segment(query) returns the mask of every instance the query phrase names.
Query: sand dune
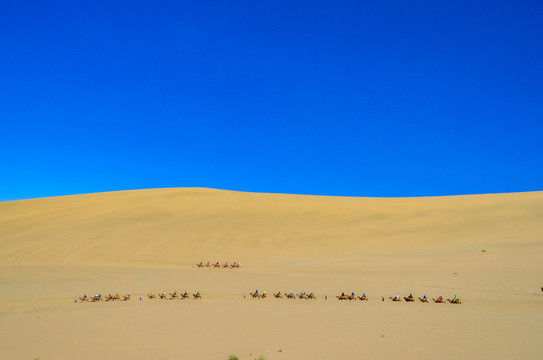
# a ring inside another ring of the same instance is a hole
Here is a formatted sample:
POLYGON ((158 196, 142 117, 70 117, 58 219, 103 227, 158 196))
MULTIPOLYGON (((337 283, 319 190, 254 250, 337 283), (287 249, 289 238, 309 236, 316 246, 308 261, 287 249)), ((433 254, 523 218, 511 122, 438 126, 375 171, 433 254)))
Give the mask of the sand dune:
POLYGON ((0 202, 0 337, 5 345, 0 347, 0 358, 87 359, 125 356, 136 359, 178 359, 182 358, 223 359, 234 353, 241 359, 253 359, 263 354, 267 359, 410 358, 537 359, 543 357, 543 291, 543 192, 421 198, 354 198, 247 193, 197 188, 114 192, 5 202, 0 202), (463 305, 395 304, 380 299, 396 293, 433 296, 458 294, 464 301, 463 305), (256 289, 271 291, 314 291, 320 299, 313 302, 277 300, 244 300, 242 294, 256 289), (133 294, 131 303, 73 304, 73 296, 120 291, 133 294), (201 290, 203 301, 153 301, 140 297, 149 291, 201 290), (194 262, 205 261, 241 261, 243 268, 236 270, 192 269, 194 262), (332 300, 341 291, 366 292, 371 299, 366 303, 345 303, 332 300))
POLYGON ((538 243, 542 241, 543 192, 428 198, 399 198, 393 199, 328 197, 245 193, 206 189, 157 189, 48 198, 0 203, 0 261, 4 264, 64 264, 69 265, 134 264, 187 264, 203 259, 239 259, 249 263, 327 260, 338 257, 399 254, 469 248, 497 245, 538 243))

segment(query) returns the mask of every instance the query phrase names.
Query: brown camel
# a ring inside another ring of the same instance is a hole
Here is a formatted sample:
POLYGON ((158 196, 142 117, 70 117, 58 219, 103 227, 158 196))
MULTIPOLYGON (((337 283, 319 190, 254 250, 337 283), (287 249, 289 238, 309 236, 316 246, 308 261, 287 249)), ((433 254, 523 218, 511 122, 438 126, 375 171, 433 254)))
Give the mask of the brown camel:
POLYGON ((281 298, 282 300, 283 296, 279 291, 276 295, 275 293, 274 296, 276 298, 281 298))
POLYGON ((447 299, 447 303, 448 302, 452 304, 461 304, 461 300, 457 298, 458 299, 447 299))
POLYGON ((79 297, 78 299, 82 302, 89 301, 89 298, 87 297, 79 297))
POLYGON ((127 295, 123 296, 123 301, 127 301, 130 300, 130 295, 127 295))
POLYGON ((294 299, 296 298, 294 294, 289 293, 289 294, 286 295, 286 298, 289 299, 294 299))
POLYGON ((201 296, 198 292, 197 294, 193 294, 194 299, 201 299, 201 296))
POLYGON ((170 293, 171 299, 175 299, 178 298, 178 295, 176 291, 174 293, 170 293))
POLYGON ((152 293, 150 294, 148 294, 149 299, 156 299, 156 294, 152 293))
POLYGON ((300 299, 306 299, 308 298, 306 294, 299 293, 301 294, 297 294, 297 295, 299 298, 300 299))
POLYGON ((358 296, 358 299, 362 301, 367 301, 368 300, 367 296, 358 296))
POLYGON ((186 290, 184 293, 180 295, 181 300, 182 299, 185 299, 189 297, 189 296, 186 290))
POLYGON ((418 297, 419 301, 425 303, 429 303, 428 298, 424 298, 418 297))
POLYGON ((311 299, 312 300, 316 299, 316 296, 313 294, 309 294, 308 296, 307 294, 307 299, 311 299))
POLYGON ((391 300, 397 302, 395 301, 400 302, 401 302, 401 298, 399 297, 390 297, 391 300))
POLYGON ((166 294, 164 293, 160 294, 159 295, 160 299, 166 299, 166 294))
POLYGON ((346 300, 348 299, 346 295, 342 294, 343 295, 337 296, 335 297, 338 298, 340 300, 346 300))
POLYGON ((409 296, 408 297, 404 297, 404 300, 407 302, 413 302, 415 301, 413 297, 409 296))
POLYGON ((256 293, 250 293, 250 295, 254 298, 260 298, 261 296, 261 295, 255 292, 256 293))
POLYGON ((431 299, 435 302, 433 303, 442 303, 444 302, 442 298, 434 299, 435 298, 431 299))

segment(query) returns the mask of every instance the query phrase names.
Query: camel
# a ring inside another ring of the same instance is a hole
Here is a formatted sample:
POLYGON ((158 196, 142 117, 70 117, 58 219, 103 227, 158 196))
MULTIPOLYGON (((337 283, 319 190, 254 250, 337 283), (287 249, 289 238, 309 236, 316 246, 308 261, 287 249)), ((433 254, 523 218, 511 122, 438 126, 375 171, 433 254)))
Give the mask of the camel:
POLYGON ((461 300, 458 298, 456 299, 447 299, 447 303, 448 302, 452 304, 461 304, 461 300))
POLYGON ((283 296, 279 291, 276 295, 275 293, 274 296, 276 298, 281 298, 282 300, 283 296))
POLYGON ((261 296, 262 300, 263 299, 267 297, 267 293, 265 291, 261 296))
POLYGON ((316 296, 313 294, 309 294, 308 296, 307 294, 307 299, 316 299, 316 296))
POLYGON ((308 298, 306 294, 299 293, 301 294, 297 294, 297 295, 299 298, 300 299, 306 299, 308 298))
POLYGON ((401 298, 399 297, 391 297, 389 298, 393 301, 401 302, 401 298))
POLYGON ((130 299, 130 295, 128 294, 124 296, 123 297, 123 301, 131 300, 130 299))
POLYGON ((294 299, 296 298, 294 294, 290 293, 286 295, 286 298, 289 299, 294 299))
POLYGON ((255 292, 256 293, 250 293, 250 295, 254 298, 260 298, 261 296, 261 295, 255 292))
POLYGON ((368 300, 367 296, 363 295, 364 296, 358 296, 357 298, 362 301, 366 301, 368 300))
POLYGON ((89 298, 85 296, 83 297, 79 297, 78 299, 82 302, 88 301, 89 299, 89 298))
POLYGON ((180 298, 183 299, 185 299, 189 297, 188 293, 187 292, 186 290, 183 294, 180 294, 180 298))
POLYGON ((343 294, 339 296, 336 296, 336 298, 338 298, 340 300, 346 300, 349 298, 345 295, 343 294))
POLYGON ((429 302, 428 298, 424 298, 418 297, 419 301, 425 303, 429 303, 429 302))
POLYGON ((198 264, 196 265, 201 268, 202 267, 204 266, 203 262, 201 262, 198 264))
POLYGON ((106 301, 109 301, 120 300, 120 296, 117 294, 114 296, 110 294, 109 294, 107 298, 106 297, 106 301))
POLYGON ((94 296, 91 300, 93 302, 101 301, 102 299, 101 295, 96 295, 98 296, 94 296))
POLYGON ((161 294, 159 294, 161 300, 162 299, 166 299, 166 295, 164 292, 161 294))
POLYGON ((407 296, 409 297, 404 297, 404 300, 407 302, 413 302, 415 301, 413 297, 411 296, 407 296))
POLYGON ((149 299, 155 299, 156 298, 156 294, 152 293, 150 294, 148 294, 149 299))
POLYGON ((216 268, 220 268, 221 264, 220 266, 219 262, 215 263, 213 266, 216 268))
POLYGON ((178 297, 178 295, 176 291, 174 293, 170 293, 171 299, 179 298, 178 297))
POLYGON ((195 293, 197 294, 193 294, 194 299, 201 299, 201 297, 200 293, 195 293))
POLYGON ((444 302, 442 298, 441 297, 437 299, 432 298, 434 299, 431 299, 435 302, 433 303, 442 303, 444 302))
POLYGON ((355 300, 356 299, 355 295, 350 295, 346 298, 349 300, 355 300))

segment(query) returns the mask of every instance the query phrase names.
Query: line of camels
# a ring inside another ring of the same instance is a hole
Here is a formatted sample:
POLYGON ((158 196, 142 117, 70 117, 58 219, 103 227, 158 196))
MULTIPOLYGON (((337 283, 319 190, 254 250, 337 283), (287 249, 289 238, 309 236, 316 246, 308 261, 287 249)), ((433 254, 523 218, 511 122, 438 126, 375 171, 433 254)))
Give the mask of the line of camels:
POLYGON ((98 294, 92 297, 88 297, 86 294, 81 297, 75 298, 75 302, 79 301, 82 302, 94 302, 107 301, 105 302, 114 301, 127 301, 131 300, 130 294, 128 294, 121 296, 118 293, 114 295, 110 294, 106 297, 105 298, 100 294, 98 294))
MULTIPOLYGON (((158 298, 163 300, 166 299, 171 299, 169 300, 178 299, 186 299, 190 298, 189 294, 186 290, 184 293, 179 293, 176 291, 168 294, 167 296, 165 291, 161 292, 163 293, 158 294, 158 298)), ((202 299, 201 295, 199 291, 196 292, 198 293, 192 294, 192 299, 202 299)), ((148 298, 151 299, 157 299, 157 294, 153 293, 149 294, 147 294, 148 298)))
MULTIPOLYGON (((298 293, 300 294, 295 294, 292 292, 289 293, 284 295, 280 292, 276 292, 278 293, 271 294, 277 299, 281 298, 282 299, 286 297, 286 299, 301 299, 314 300, 318 298, 312 293, 307 294, 304 292, 298 293)), ((256 291, 256 292, 252 293, 252 292, 248 294, 253 298, 256 298, 263 299, 268 297, 266 292, 261 293, 261 294, 256 291)))
POLYGON ((195 265, 199 268, 225 268, 236 269, 241 267, 241 265, 239 261, 238 262, 234 262, 230 264, 229 265, 226 261, 224 265, 222 265, 217 261, 216 263, 212 264, 208 261, 205 265, 202 261, 199 263, 195 265))
MULTIPOLYGON (((107 301, 105 302, 114 301, 127 301, 131 300, 130 294, 125 295, 121 296, 118 293, 114 295, 110 294, 104 298, 100 293, 92 297, 88 297, 86 294, 81 297, 77 297, 74 302, 94 302, 107 301)), ((187 291, 183 293, 179 293, 176 291, 167 295, 165 291, 158 295, 158 299, 186 299, 190 297, 187 291)), ((202 299, 200 292, 199 291, 191 296, 194 299, 202 299)), ((146 295, 150 299, 157 299, 157 295, 154 292, 146 295)))
MULTIPOLYGON (((86 294, 81 297, 75 298, 75 302, 79 302, 122 301, 127 301, 131 300, 130 294, 128 294, 121 296, 118 293, 114 295, 110 294, 106 297, 104 299, 100 293, 92 297, 88 297, 86 294)), ((179 293, 176 291, 168 294, 164 291, 158 294, 154 293, 147 294, 147 296, 150 300, 157 299, 166 299, 170 300, 177 299, 187 299, 191 297, 187 291, 183 293, 179 293)), ((317 296, 312 292, 308 294, 304 291, 297 294, 291 291, 291 292, 283 295, 280 291, 271 295, 277 299, 297 299, 316 300, 317 296)), ((361 296, 356 296, 353 292, 349 295, 343 293, 335 297, 341 301, 367 301, 368 297, 364 294, 361 296)), ((453 304, 462 304, 461 300, 456 296, 452 299, 446 299, 445 301, 441 295, 437 298, 432 298, 433 303, 443 303, 447 302, 453 304)), ((398 295, 389 297, 390 300, 394 302, 415 302, 415 297, 411 294, 408 296, 403 298, 398 295)), ((267 298, 268 294, 266 292, 260 293, 256 291, 248 293, 252 298, 263 299, 267 298)), ((192 294, 192 299, 201 299, 201 293, 198 291, 192 294)), ((423 297, 418 297, 418 300, 423 303, 428 303, 431 301, 425 296, 423 297)), ((384 297, 382 297, 382 301, 384 301, 384 297)))
MULTIPOLYGON (((447 302, 453 304, 460 304, 462 303, 460 299, 456 296, 452 299, 448 299, 444 300, 442 296, 437 297, 439 298, 432 298, 433 303, 443 303, 447 302)), ((410 295, 402 299, 406 302, 415 302, 415 298, 410 294, 410 295)), ((394 297, 389 297, 391 301, 397 302, 401 302, 402 298, 397 295, 394 297)), ((429 299, 425 296, 423 298, 419 297, 418 298, 419 301, 423 303, 430 303, 429 299)))
MULTIPOLYGON (((303 292, 295 294, 291 291, 290 293, 284 295, 279 292, 272 294, 274 298, 278 299, 286 297, 288 299, 318 299, 313 293, 307 294, 303 292)), ((350 296, 343 293, 335 297, 341 301, 345 300, 352 301, 357 301, 358 300, 367 302, 368 298, 365 294, 358 296, 353 293, 352 292, 350 296)), ((454 304, 461 304, 461 300, 455 296, 453 299, 448 299, 444 300, 442 296, 437 297, 439 298, 432 298, 433 303, 444 303, 446 302, 454 304)), ((398 302, 415 302, 415 298, 411 294, 408 296, 403 298, 397 295, 394 297, 389 297, 391 301, 398 302)), ((250 292, 249 295, 253 298, 264 299, 268 297, 267 292, 259 293, 256 291, 254 292, 250 292)), ((423 303, 428 303, 431 301, 425 296, 423 297, 418 297, 418 300, 423 303)), ((381 300, 384 301, 384 296, 381 300)))

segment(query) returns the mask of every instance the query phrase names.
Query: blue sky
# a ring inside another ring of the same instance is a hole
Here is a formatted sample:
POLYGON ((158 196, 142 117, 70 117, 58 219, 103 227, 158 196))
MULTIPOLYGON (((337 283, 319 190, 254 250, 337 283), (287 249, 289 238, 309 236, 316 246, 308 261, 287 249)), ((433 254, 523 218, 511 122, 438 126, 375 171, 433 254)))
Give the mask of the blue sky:
POLYGON ((438 2, 434 1, 345 2, 321 1, 166 1, 155 4, 147 1, 38 2, 0 1, 0 180, 0 201, 93 192, 165 187, 207 187, 247 191, 352 196, 426 196, 543 190, 543 3, 539 1, 438 2))

